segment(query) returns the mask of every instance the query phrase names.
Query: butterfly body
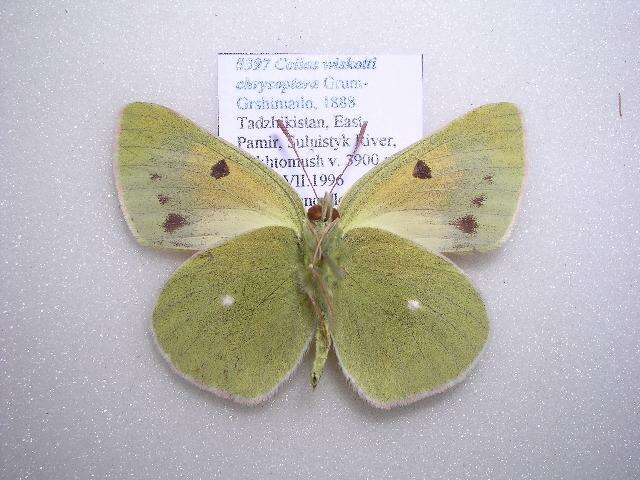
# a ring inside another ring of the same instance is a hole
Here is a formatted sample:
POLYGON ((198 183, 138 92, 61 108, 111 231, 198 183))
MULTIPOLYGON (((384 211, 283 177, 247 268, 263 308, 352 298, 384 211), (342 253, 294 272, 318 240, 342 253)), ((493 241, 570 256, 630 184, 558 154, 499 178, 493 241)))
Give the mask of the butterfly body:
POLYGON ((344 275, 335 256, 336 246, 340 242, 339 215, 338 210, 333 207, 333 197, 328 193, 307 211, 307 221, 304 227, 302 239, 305 253, 304 259, 305 281, 302 287, 309 299, 316 320, 315 355, 311 376, 311 384, 314 389, 323 373, 325 363, 331 347, 331 322, 334 317, 333 296, 332 290, 344 275))
POLYGON ((508 234, 520 196, 524 166, 521 120, 517 109, 509 103, 483 106, 389 159, 365 175, 344 195, 338 210, 328 193, 306 212, 301 199, 284 179, 254 159, 164 107, 138 102, 124 109, 119 136, 116 177, 123 212, 135 237, 145 246, 197 251, 171 278, 160 294, 153 315, 153 334, 162 353, 177 372, 200 387, 243 403, 258 403, 271 396, 296 368, 311 342, 316 345, 310 383, 316 387, 331 349, 335 352, 340 367, 359 394, 377 408, 390 408, 436 393, 460 381, 473 365, 488 339, 489 323, 482 298, 467 278, 442 253, 490 250, 500 245, 508 234))

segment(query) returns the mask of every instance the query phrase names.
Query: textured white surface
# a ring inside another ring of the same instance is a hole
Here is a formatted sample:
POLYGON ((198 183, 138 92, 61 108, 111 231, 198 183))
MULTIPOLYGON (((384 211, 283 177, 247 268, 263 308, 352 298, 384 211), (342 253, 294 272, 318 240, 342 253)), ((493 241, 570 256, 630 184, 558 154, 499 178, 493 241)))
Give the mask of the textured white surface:
POLYGON ((460 6, 403 2, 403 6, 340 1, 314 6, 219 3, 213 8, 191 1, 175 7, 136 2, 106 7, 86 2, 29 5, 26 1, 0 7, 0 136, 1 174, 0 473, 1 478, 377 478, 381 477, 527 479, 575 478, 608 479, 638 478, 640 469, 639 246, 640 15, 635 1, 599 6, 588 3, 556 8, 556 2, 516 7, 497 3, 460 6), (482 103, 506 100, 519 104, 526 120, 529 172, 522 209, 511 239, 500 252, 456 259, 481 289, 493 320, 493 335, 488 350, 470 377, 451 391, 396 411, 380 412, 364 404, 347 386, 332 359, 317 391, 308 389, 309 360, 271 403, 261 407, 240 407, 194 388, 173 374, 153 346, 147 323, 159 289, 186 256, 139 248, 128 231, 118 206, 110 169, 117 113, 128 101, 147 100, 167 105, 216 131, 216 50, 320 52, 425 52, 425 133, 482 103), (618 115, 618 91, 622 98, 622 118, 618 115))

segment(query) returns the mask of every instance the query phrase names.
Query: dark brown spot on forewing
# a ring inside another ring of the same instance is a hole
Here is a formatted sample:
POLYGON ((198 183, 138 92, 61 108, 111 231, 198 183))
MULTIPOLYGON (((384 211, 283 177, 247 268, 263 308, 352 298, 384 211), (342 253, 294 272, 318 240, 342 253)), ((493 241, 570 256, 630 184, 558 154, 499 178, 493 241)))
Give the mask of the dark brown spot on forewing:
POLYGON ((179 214, 173 213, 169 213, 163 225, 164 230, 168 233, 172 233, 188 224, 187 220, 183 216, 179 214))
POLYGON ((162 179, 162 176, 157 173, 153 173, 150 175, 150 179, 153 181, 158 181, 162 179))
POLYGON ((472 201, 472 204, 477 207, 481 207, 484 203, 486 199, 487 198, 483 195, 475 197, 472 201))
POLYGON ((478 225, 476 220, 473 215, 467 215, 457 219, 450 224, 456 227, 463 232, 467 234, 475 234, 477 230, 478 225))
POLYGON ((487 175, 483 177, 483 180, 489 183, 493 183, 493 176, 491 175, 487 175))
POLYGON ((161 205, 165 205, 169 200, 169 197, 165 195, 159 194, 157 195, 158 201, 161 205))
POLYGON ((225 160, 220 160, 212 167, 211 172, 211 176, 216 179, 219 179, 226 176, 230 173, 228 166, 225 160))
POLYGON ((420 160, 415 164, 413 171, 413 177, 421 179, 432 179, 432 173, 430 167, 426 163, 420 160))

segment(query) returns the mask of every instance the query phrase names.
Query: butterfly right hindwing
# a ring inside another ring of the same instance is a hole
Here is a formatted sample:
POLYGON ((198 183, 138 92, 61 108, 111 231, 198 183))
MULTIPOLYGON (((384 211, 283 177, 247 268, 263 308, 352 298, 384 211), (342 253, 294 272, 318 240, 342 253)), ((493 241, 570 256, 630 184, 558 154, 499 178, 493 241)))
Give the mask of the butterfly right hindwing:
POLYGON ((463 377, 470 368, 487 341, 489 330, 489 323, 482 299, 467 277, 449 261, 391 233, 379 229, 359 228, 348 231, 338 248, 337 257, 345 275, 334 289, 335 315, 331 328, 334 346, 341 368, 363 397, 378 407, 385 408, 407 403, 443 390, 463 377))

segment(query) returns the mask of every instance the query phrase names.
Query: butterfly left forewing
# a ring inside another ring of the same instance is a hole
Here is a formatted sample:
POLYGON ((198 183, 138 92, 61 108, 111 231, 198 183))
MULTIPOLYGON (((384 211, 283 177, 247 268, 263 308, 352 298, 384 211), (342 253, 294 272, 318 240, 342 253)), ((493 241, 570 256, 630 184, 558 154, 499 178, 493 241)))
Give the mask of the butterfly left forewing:
POLYGON ((122 112, 115 169, 119 195, 124 214, 135 237, 144 245, 163 248, 196 250, 206 248, 248 231, 271 225, 280 225, 299 231, 304 212, 300 198, 282 178, 260 162, 200 128, 189 120, 162 106, 146 103, 132 103, 122 112))
POLYGON ((376 406, 386 408, 408 403, 451 386, 465 375, 486 343, 489 331, 489 323, 482 299, 467 277, 449 261, 391 233, 379 229, 359 228, 346 233, 336 253, 345 276, 334 286, 334 318, 331 327, 333 342, 340 366, 362 396, 376 406))

